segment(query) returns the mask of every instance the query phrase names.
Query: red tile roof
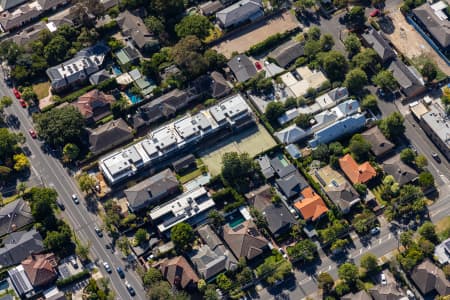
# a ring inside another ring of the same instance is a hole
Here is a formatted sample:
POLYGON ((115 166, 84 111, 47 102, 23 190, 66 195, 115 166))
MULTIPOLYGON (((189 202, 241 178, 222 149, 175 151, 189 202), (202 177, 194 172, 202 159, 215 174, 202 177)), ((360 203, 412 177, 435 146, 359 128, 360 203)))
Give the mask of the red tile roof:
POLYGON ((187 287, 191 284, 195 284, 198 282, 199 278, 186 259, 182 255, 177 257, 163 260, 160 265, 160 269, 165 279, 173 286, 183 289, 187 287))
POLYGON ((365 183, 367 182, 377 175, 376 170, 371 166, 369 162, 365 162, 359 166, 350 154, 346 154, 345 156, 339 159, 339 163, 340 167, 345 174, 348 178, 353 184, 358 183, 365 183))
POLYGON ((304 198, 294 204, 295 208, 299 211, 305 220, 310 220, 315 221, 328 211, 328 209, 325 204, 322 198, 316 193, 314 191, 311 187, 306 187, 301 193, 304 198))
POLYGON ((57 274, 55 268, 57 264, 55 255, 52 252, 47 254, 34 254, 22 261, 22 265, 31 283, 35 287, 40 286, 44 286, 57 279, 57 274))
POLYGON ((114 96, 106 94, 96 89, 94 89, 79 97, 76 101, 72 103, 80 112, 85 118, 89 118, 94 117, 100 114, 104 114, 106 109, 107 112, 110 106, 114 101, 114 96))

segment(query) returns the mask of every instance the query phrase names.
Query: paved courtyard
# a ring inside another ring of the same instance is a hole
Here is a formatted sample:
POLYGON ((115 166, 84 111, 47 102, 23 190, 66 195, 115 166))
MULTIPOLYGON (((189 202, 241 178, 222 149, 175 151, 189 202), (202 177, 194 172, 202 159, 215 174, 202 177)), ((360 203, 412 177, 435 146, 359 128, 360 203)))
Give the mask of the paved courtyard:
POLYGON ((258 22, 237 33, 230 36, 229 38, 213 48, 230 59, 233 52, 243 53, 248 50, 252 45, 256 44, 277 33, 282 33, 300 27, 300 24, 292 13, 286 12, 281 15, 261 22, 258 22))
POLYGON ((207 165, 208 169, 212 176, 219 174, 221 170, 221 160, 224 153, 231 152, 235 152, 242 153, 247 152, 252 157, 266 150, 275 146, 276 142, 262 125, 258 124, 258 126, 244 131, 240 134, 231 136, 218 143, 211 148, 201 153, 200 154, 202 161, 207 165))

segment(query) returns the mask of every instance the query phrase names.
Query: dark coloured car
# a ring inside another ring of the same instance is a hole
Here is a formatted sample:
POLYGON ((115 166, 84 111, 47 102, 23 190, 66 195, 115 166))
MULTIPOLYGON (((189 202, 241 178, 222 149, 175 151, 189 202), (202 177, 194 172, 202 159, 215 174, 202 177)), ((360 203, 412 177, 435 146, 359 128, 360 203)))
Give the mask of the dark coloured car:
POLYGON ((124 277, 125 279, 125 274, 121 267, 117 267, 116 269, 119 276, 119 277, 123 279, 124 277))
POLYGON ((128 291, 131 296, 135 296, 135 291, 133 287, 127 282, 125 284, 128 291))
POLYGON ((61 201, 57 201, 56 203, 59 208, 63 211, 65 210, 65 206, 61 201))
POLYGON ((94 229, 96 233, 99 237, 103 237, 103 233, 101 229, 97 226, 96 225, 94 229))
POLYGON ((437 153, 432 153, 432 157, 434 158, 436 162, 441 163, 441 159, 437 153))

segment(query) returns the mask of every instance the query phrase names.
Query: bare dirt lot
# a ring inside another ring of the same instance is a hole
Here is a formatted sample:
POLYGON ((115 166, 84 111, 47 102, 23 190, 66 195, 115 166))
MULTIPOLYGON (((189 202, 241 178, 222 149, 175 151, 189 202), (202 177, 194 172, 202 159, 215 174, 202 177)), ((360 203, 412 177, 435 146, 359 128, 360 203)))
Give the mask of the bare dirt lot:
POLYGON ((224 153, 231 152, 236 152, 240 153, 247 152, 252 157, 276 145, 276 142, 262 125, 258 124, 258 127, 253 127, 237 135, 230 136, 219 143, 215 145, 215 147, 204 152, 200 153, 201 159, 208 168, 208 169, 212 176, 219 174, 221 169, 221 160, 224 153))
POLYGON ((445 74, 450 75, 450 68, 443 59, 439 56, 422 36, 415 30, 413 26, 409 24, 398 8, 389 14, 391 22, 387 22, 387 26, 385 28, 385 24, 380 24, 387 36, 395 47, 403 54, 410 59, 423 55, 427 56, 433 60, 445 74))
POLYGON ((286 12, 283 14, 261 22, 258 22, 237 33, 232 35, 226 40, 213 48, 228 58, 231 58, 231 54, 234 52, 242 53, 246 51, 252 46, 264 40, 268 37, 277 33, 282 33, 300 27, 300 24, 295 17, 290 12, 286 12))

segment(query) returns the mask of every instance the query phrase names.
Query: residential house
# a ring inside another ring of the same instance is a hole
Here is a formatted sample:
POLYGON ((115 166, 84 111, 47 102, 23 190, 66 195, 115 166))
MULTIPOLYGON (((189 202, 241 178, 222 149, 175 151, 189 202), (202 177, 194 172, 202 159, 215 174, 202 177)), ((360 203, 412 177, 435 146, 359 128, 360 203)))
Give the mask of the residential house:
POLYGON ((220 26, 225 29, 250 21, 250 22, 255 20, 263 16, 264 12, 263 5, 261 0, 241 0, 221 10, 216 13, 216 18, 220 26))
POLYGON ((194 155, 190 154, 187 155, 177 160, 172 163, 172 168, 173 168, 175 172, 182 172, 185 170, 187 170, 196 167, 196 159, 194 155))
POLYGON ((183 256, 178 256, 171 259, 166 258, 160 263, 159 268, 164 278, 170 283, 172 287, 180 289, 195 289, 197 285, 199 279, 197 275, 194 270, 188 262, 183 256))
POLYGON ((418 173, 412 168, 408 165, 403 162, 400 157, 400 154, 398 154, 384 161, 382 167, 384 171, 387 175, 391 175, 400 186, 409 183, 414 180, 418 178, 418 173))
POLYGON ((119 0, 100 0, 100 2, 102 5, 104 10, 108 10, 113 7, 117 5, 119 5, 119 0))
POLYGON ((131 141, 133 138, 133 134, 132 130, 122 118, 116 120, 112 120, 97 128, 89 131, 89 142, 90 146, 89 149, 94 155, 98 155, 127 142, 131 141))
POLYGON ((212 279, 224 270, 230 270, 232 271, 238 268, 238 261, 209 225, 204 225, 197 230, 204 244, 199 248, 191 258, 192 262, 203 279, 210 281, 212 279))
POLYGON ((426 91, 425 83, 422 77, 418 71, 412 66, 407 66, 398 58, 391 62, 388 68, 393 74, 400 87, 400 91, 408 98, 414 97, 426 91))
POLYGON ((159 48, 159 44, 158 40, 154 36, 154 34, 149 31, 144 22, 140 17, 127 10, 120 13, 116 20, 120 28, 123 35, 131 40, 140 50, 145 51, 150 51, 155 50, 159 48))
POLYGON ((152 176, 129 188, 123 191, 127 198, 128 206, 131 211, 137 211, 152 205, 156 204, 163 199, 176 194, 180 192, 179 183, 174 173, 170 169, 166 169, 152 176))
POLYGON ((327 144, 340 138, 346 135, 352 134, 364 127, 366 122, 366 118, 364 114, 358 113, 344 118, 337 121, 319 130, 314 133, 314 137, 308 143, 311 148, 315 148, 321 144, 327 144))
POLYGON ((391 283, 390 283, 383 285, 379 284, 369 289, 370 294, 374 300, 403 300, 405 297, 404 293, 399 289, 396 283, 391 283))
POLYGON ((152 209, 149 214, 153 224, 161 234, 168 236, 170 235, 170 229, 177 224, 182 222, 186 222, 193 226, 200 224, 206 220, 209 211, 214 208, 215 202, 210 197, 207 191, 204 187, 199 187, 196 189, 188 191, 176 198, 152 209))
POLYGON ((296 171, 297 169, 293 164, 289 163, 287 159, 281 154, 279 154, 270 160, 270 164, 277 175, 280 178, 284 177, 296 171))
POLYGON ((372 298, 368 292, 364 290, 362 290, 356 293, 350 293, 345 295, 341 297, 341 300, 372 300, 372 298))
POLYGON ((28 299, 33 298, 36 294, 32 285, 22 265, 18 265, 17 267, 12 268, 7 271, 11 282, 17 295, 22 299, 28 299))
POLYGON ((360 183, 358 184, 363 184, 368 182, 377 175, 376 171, 369 162, 365 162, 362 164, 358 164, 353 158, 350 154, 346 154, 345 156, 339 159, 339 163, 340 167, 346 176, 351 182, 353 184, 360 183))
POLYGON ((210 75, 209 74, 211 81, 209 89, 208 89, 210 94, 212 98, 218 99, 222 98, 228 95, 232 90, 230 86, 222 74, 216 71, 212 71, 210 75))
POLYGON ((78 109, 85 120, 87 124, 93 124, 107 116, 111 114, 111 105, 116 99, 111 95, 106 94, 98 89, 95 89, 88 92, 81 96, 75 101, 70 104, 78 109))
POLYGON ((290 144, 295 143, 311 135, 312 131, 309 129, 303 129, 294 124, 293 124, 275 133, 275 135, 281 143, 285 144, 286 145, 290 144))
POLYGON ((216 1, 208 1, 199 5, 200 12, 205 16, 211 16, 225 7, 224 6, 219 0, 214 0, 216 1))
POLYGON ((22 231, 14 232, 10 234, 3 239, 3 247, 0 248, 0 267, 6 267, 18 264, 32 253, 39 253, 44 250, 43 241, 41 235, 34 229, 28 231, 22 231))
POLYGON ((313 71, 306 66, 303 67, 300 67, 295 70, 295 74, 288 72, 280 76, 280 77, 286 88, 286 91, 289 96, 298 98, 307 94, 309 89, 319 89, 327 80, 324 74, 320 71, 315 70, 313 71))
POLYGON ((10 38, 4 40, 11 40, 15 42, 18 46, 24 46, 28 43, 38 40, 40 38, 41 34, 45 29, 51 32, 55 32, 61 25, 66 25, 73 26, 74 24, 70 19, 63 17, 58 18, 57 15, 49 18, 47 22, 42 21, 31 25, 26 27, 21 31, 10 38))
POLYGON ((338 87, 316 98, 315 101, 320 106, 322 110, 329 109, 335 106, 342 101, 348 98, 349 95, 346 87, 338 87))
POLYGON ((304 55, 304 43, 301 43, 294 40, 289 40, 276 48, 269 53, 268 57, 272 59, 280 66, 284 68, 288 66, 298 58, 304 55))
POLYGON ((21 263, 27 276, 31 283, 34 288, 43 287, 47 286, 52 283, 56 280, 58 276, 56 271, 57 263, 57 259, 53 253, 49 253, 45 254, 32 254, 24 260, 21 263))
POLYGON ((280 203, 273 203, 272 200, 273 194, 271 186, 265 185, 261 187, 246 194, 247 201, 257 210, 264 216, 267 222, 268 228, 272 235, 276 238, 285 233, 289 231, 291 227, 297 223, 294 217, 283 203, 280 200, 280 203))
POLYGON ((435 250, 434 255, 437 259, 440 264, 443 265, 450 263, 450 238, 447 239, 443 241, 435 247, 435 250))
POLYGON ((236 257, 237 258, 245 258, 248 260, 255 258, 263 253, 267 249, 269 241, 265 237, 261 235, 256 226, 251 220, 247 220, 235 227, 231 227, 229 224, 223 225, 222 237, 236 257))
POLYGON ((432 103, 434 104, 429 105, 429 111, 421 115, 419 122, 422 128, 428 136, 444 155, 450 161, 450 122, 444 109, 437 103, 432 103))
POLYGON ((138 61, 142 56, 140 52, 132 45, 130 44, 131 45, 127 45, 123 48, 117 51, 115 54, 120 65, 125 65, 132 64, 138 61))
POLYGON ((299 195, 304 188, 308 187, 308 184, 306 180, 298 171, 299 170, 296 170, 281 178, 275 180, 278 187, 287 199, 293 199, 299 195))
POLYGON ((0 0, 0 11, 6 10, 10 10, 9 9, 19 5, 27 1, 28 0, 0 0))
POLYGON ((354 205, 360 202, 360 196, 350 183, 338 172, 329 166, 326 166, 320 169, 315 170, 314 174, 329 198, 343 213, 348 213, 354 205))
POLYGON ((41 10, 46 11, 50 10, 55 9, 59 6, 63 5, 69 2, 69 0, 37 0, 41 8, 41 10))
POLYGON ((365 31, 362 35, 362 39, 365 45, 365 46, 373 48, 380 58, 382 62, 385 62, 396 57, 396 54, 385 38, 382 32, 380 32, 371 27, 369 30, 365 31))
POLYGON ((249 57, 244 54, 241 54, 234 56, 227 64, 230 69, 233 73, 235 77, 238 82, 244 82, 254 77, 257 73, 257 72, 256 68, 253 63, 249 58, 249 57))
POLYGON ((97 44, 97 45, 81 50, 75 55, 75 57, 60 64, 47 69, 46 72, 51 82, 52 89, 57 92, 61 91, 74 86, 85 83, 88 79, 90 75, 100 70, 100 68, 103 63, 106 56, 109 51, 108 47, 102 44, 97 44))
POLYGON ((426 260, 414 268, 411 274, 411 277, 417 287, 418 287, 422 294, 427 295, 432 293, 436 293, 442 296, 446 296, 450 295, 450 281, 446 277, 443 271, 439 267, 432 263, 430 259, 426 259, 426 260))
POLYGON ((378 158, 383 156, 391 151, 396 146, 392 142, 387 139, 378 127, 379 126, 375 126, 365 131, 361 134, 364 139, 371 145, 371 152, 378 158))
POLYGON ((106 70, 103 69, 89 76, 89 81, 91 85, 97 85, 101 83, 102 82, 115 77, 115 75, 106 70))
POLYGON ((439 1, 433 4, 425 3, 418 7, 413 9, 413 13, 414 19, 421 27, 427 34, 438 46, 444 52, 448 50, 450 45, 450 22, 448 19, 446 9, 448 8, 448 4, 443 1, 439 1))
POLYGON ((327 213, 328 209, 325 203, 321 197, 310 187, 306 187, 301 193, 302 197, 294 203, 295 210, 296 209, 305 221, 315 221, 319 219, 327 213))
POLYGON ((293 159, 297 159, 303 156, 298 146, 294 144, 290 144, 286 146, 285 145, 285 149, 288 153, 293 159))
POLYGON ((27 225, 31 224, 34 220, 29 205, 21 197, 18 200, 11 202, 4 206, 0 210, 0 237, 10 233, 22 228, 27 225))
POLYGON ((273 169, 270 163, 270 158, 266 155, 265 155, 258 157, 256 160, 260 167, 262 173, 264 177, 268 180, 274 177, 275 174, 273 169))

